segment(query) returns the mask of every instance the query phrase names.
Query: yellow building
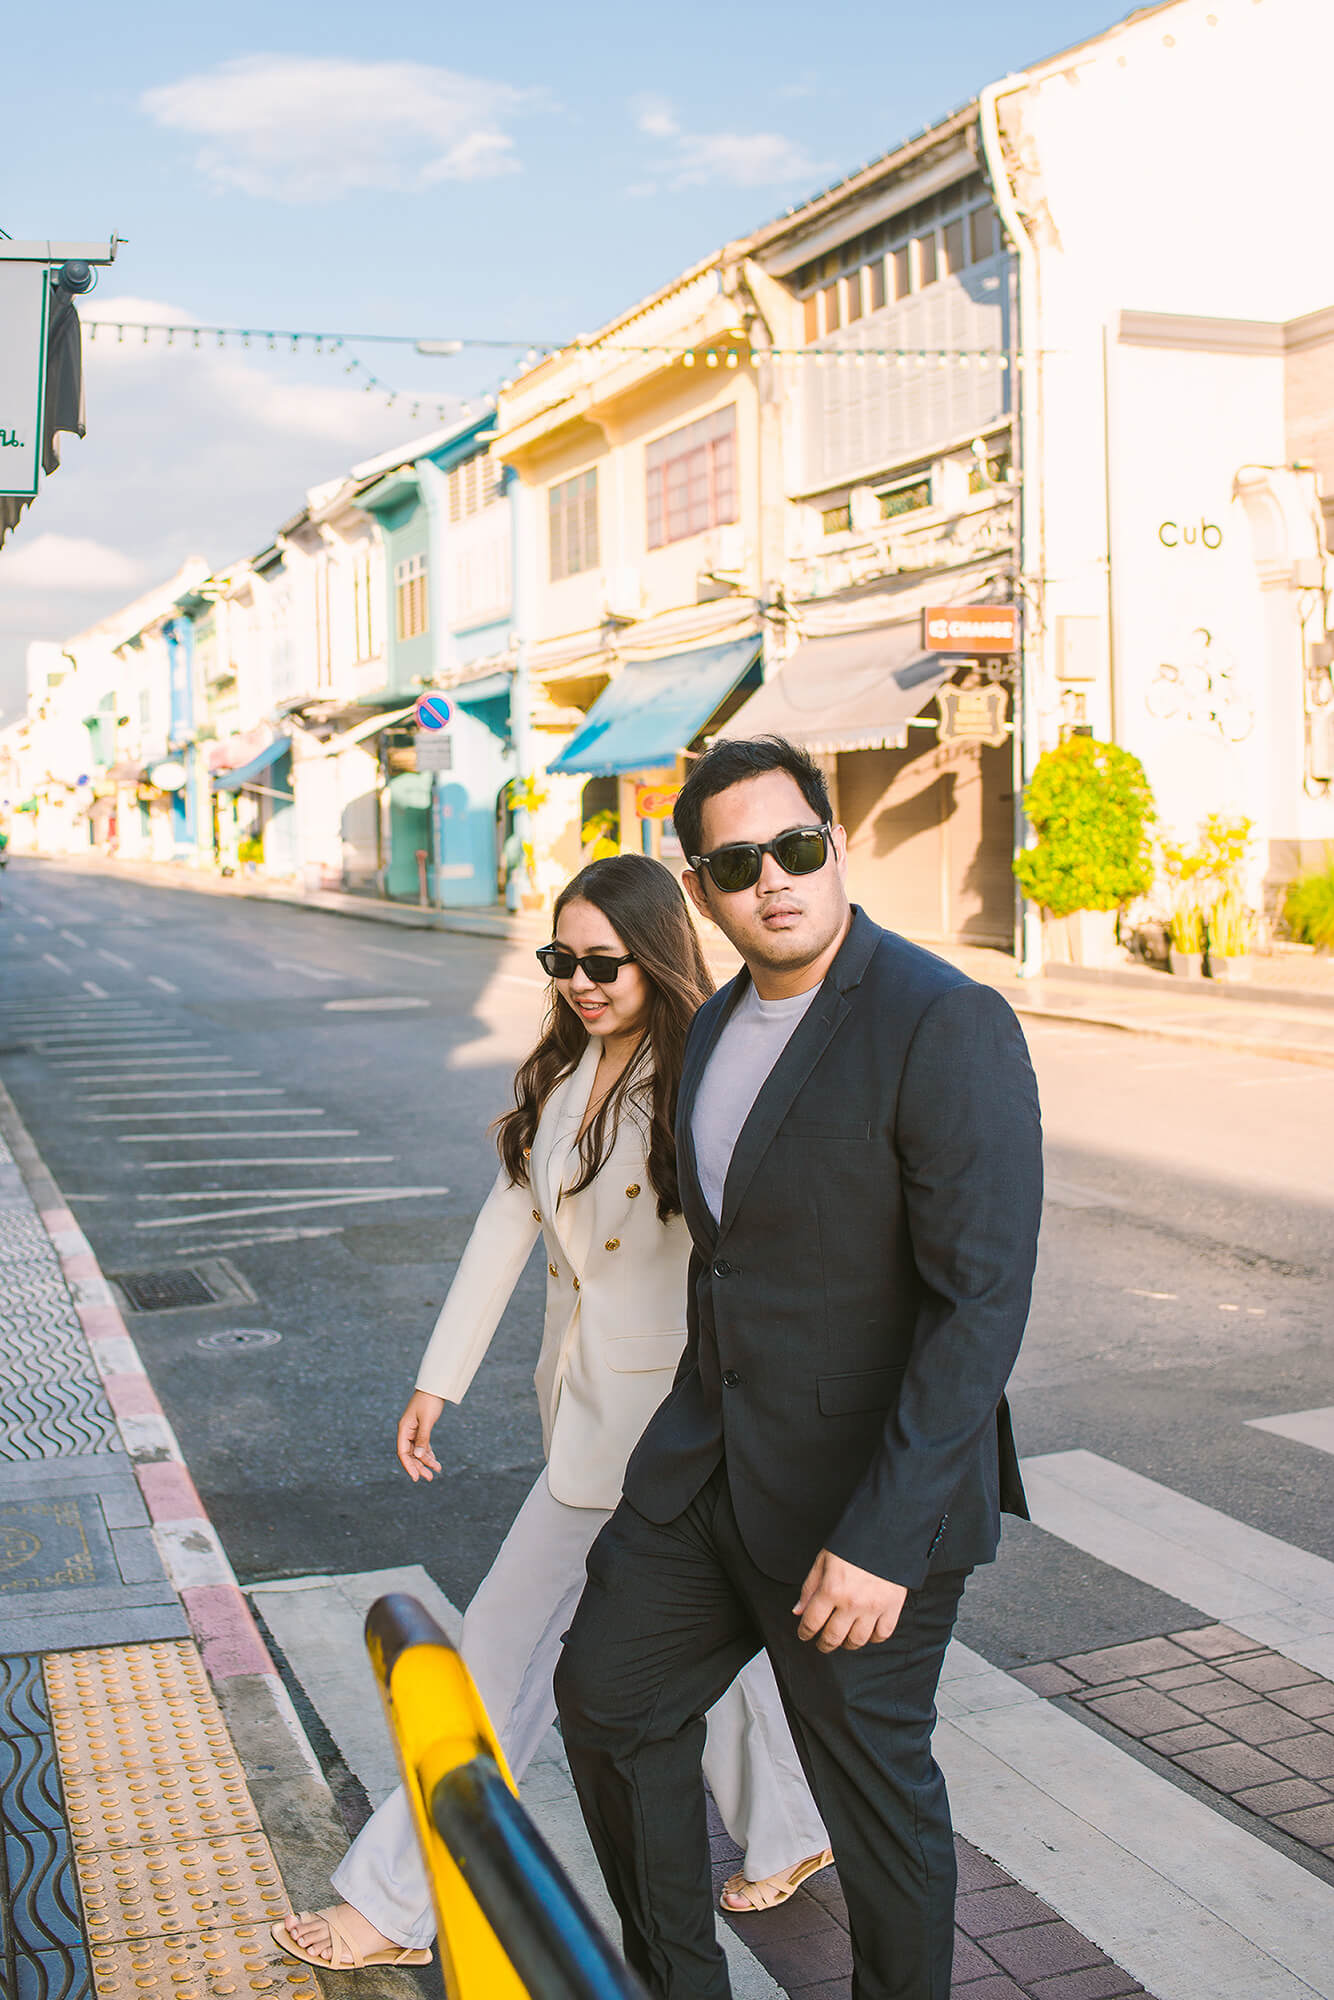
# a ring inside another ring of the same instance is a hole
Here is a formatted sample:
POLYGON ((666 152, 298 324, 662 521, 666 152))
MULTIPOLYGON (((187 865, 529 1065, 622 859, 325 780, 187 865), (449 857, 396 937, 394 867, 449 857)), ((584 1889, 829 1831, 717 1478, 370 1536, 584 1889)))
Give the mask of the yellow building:
POLYGON ((546 358, 500 395, 494 453, 518 472, 521 625, 527 649, 537 795, 543 800, 529 816, 539 883, 549 892, 598 840, 680 861, 668 815, 690 751, 715 732, 760 681, 766 583, 781 558, 781 536, 765 533, 766 433, 749 335, 753 307, 737 285, 740 267, 733 253, 718 253, 598 332, 546 358))

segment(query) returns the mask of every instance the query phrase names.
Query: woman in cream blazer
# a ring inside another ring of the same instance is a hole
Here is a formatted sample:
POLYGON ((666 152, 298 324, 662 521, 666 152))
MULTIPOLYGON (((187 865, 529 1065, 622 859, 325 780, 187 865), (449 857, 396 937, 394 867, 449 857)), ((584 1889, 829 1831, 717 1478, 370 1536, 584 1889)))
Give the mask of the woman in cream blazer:
MULTIPOLYGON (((479 1214, 419 1369, 417 1388, 399 1427, 399 1457, 415 1479, 440 1470, 428 1440, 441 1402, 460 1402, 481 1364, 537 1240, 547 1265, 544 1327, 535 1374, 546 1462, 464 1617, 461 1648, 517 1780, 556 1719, 552 1679, 562 1637, 585 1581, 586 1552, 618 1502, 628 1455, 669 1389, 684 1343, 689 1231, 671 1197, 675 1193, 670 1114, 676 1076, 663 1092, 664 1061, 675 1065, 695 1006, 711 988, 676 880, 659 864, 640 856, 609 857, 584 869, 556 901, 556 963, 582 953, 568 978, 556 971, 553 1011, 537 1049, 516 1079, 520 1112, 502 1123, 503 1166, 479 1214), (503 1125, 521 1114, 545 1050, 570 1049, 581 1039, 562 1007, 588 1027, 578 1059, 549 1056, 547 1074, 572 1060, 542 1101, 521 1159, 503 1125), (602 1163, 590 1177, 581 1136, 604 1104, 602 1163)), ((800 1768, 772 1673, 763 1651, 745 1669, 709 1716, 703 1768, 725 1824, 747 1857, 743 1874, 727 1885, 740 1907, 761 1908, 784 1899, 814 1869, 829 1865, 827 1836, 800 1768)), ((331 1878, 341 1904, 272 1926, 287 1951, 325 1968, 428 1959, 436 1922, 408 1805, 401 1787, 378 1808, 331 1878)))

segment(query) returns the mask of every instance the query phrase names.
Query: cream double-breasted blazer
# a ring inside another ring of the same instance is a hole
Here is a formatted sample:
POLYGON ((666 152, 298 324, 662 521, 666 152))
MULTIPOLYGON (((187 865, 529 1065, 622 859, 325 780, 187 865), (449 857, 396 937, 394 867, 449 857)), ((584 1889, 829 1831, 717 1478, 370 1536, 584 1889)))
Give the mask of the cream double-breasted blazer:
POLYGON ((646 1168, 646 1131, 633 1106, 625 1106, 612 1150, 592 1184, 575 1195, 561 1191, 579 1177, 577 1135, 591 1095, 600 1050, 592 1041, 577 1067, 544 1105, 531 1150, 528 1187, 511 1186, 503 1168, 479 1214, 420 1366, 416 1387, 452 1402, 461 1401, 482 1361, 539 1233, 543 1240, 548 1272, 544 1329, 535 1375, 551 1493, 566 1505, 613 1509, 620 1498, 626 1462, 649 1418, 669 1389, 684 1345, 690 1233, 680 1215, 661 1223, 646 1168))

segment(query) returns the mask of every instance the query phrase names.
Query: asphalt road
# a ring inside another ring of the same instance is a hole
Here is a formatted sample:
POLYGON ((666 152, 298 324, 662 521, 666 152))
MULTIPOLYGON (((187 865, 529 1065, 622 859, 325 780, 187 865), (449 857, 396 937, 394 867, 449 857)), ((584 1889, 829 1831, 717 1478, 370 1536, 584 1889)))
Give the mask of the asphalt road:
MULTIPOLYGON (((412 1489, 393 1459, 393 1431, 438 1305, 496 1164, 487 1131, 540 1017, 543 981, 526 949, 130 882, 76 866, 16 861, 0 881, 0 1074, 108 1273, 179 1271, 222 1258, 254 1299, 132 1315, 133 1335, 242 1583, 422 1562, 453 1601, 467 1601, 541 1461, 531 1376, 541 1319, 542 1265, 534 1258, 467 1402, 445 1412, 436 1439, 446 1475, 431 1488, 412 1489), (238 1329, 280 1335, 271 1344, 200 1345, 238 1329)), ((1051 1186, 1034 1312, 1011 1398, 1024 1454, 1086 1449, 1310 1552, 1334 1558, 1328 1453, 1247 1426, 1250 1419, 1334 1404, 1334 1352, 1328 1334, 1334 1250, 1334 1073, 1083 1028, 1033 1024, 1029 1035, 1042 1086, 1051 1186)), ((960 1636, 999 1666, 1044 1659, 1199 1622, 1199 1613, 1036 1527, 1013 1526, 999 1562, 969 1585, 960 1636)))

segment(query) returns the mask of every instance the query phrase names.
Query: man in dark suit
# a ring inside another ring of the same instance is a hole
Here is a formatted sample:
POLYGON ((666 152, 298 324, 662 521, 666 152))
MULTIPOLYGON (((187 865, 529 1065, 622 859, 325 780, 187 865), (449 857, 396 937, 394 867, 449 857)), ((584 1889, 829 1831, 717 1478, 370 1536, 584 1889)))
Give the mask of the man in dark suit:
POLYGON ((944 1780, 931 1755, 935 1687, 968 1572, 996 1554, 1002 1510, 1026 1513, 1004 1394, 1027 1318, 1041 1204, 1040 1120, 1035 1082, 1017 1019, 999 995, 848 906, 845 849, 818 766, 780 738, 717 744, 694 768, 676 807, 691 897, 741 951, 746 969, 700 1010, 687 1045, 677 1121, 681 1198, 693 1240, 686 1349, 674 1386, 630 1460, 622 1502, 596 1542, 555 1683, 568 1756, 597 1856, 623 1923, 627 1959, 661 2000, 723 2000, 730 1988, 714 1928, 700 1751, 706 1711, 760 1646, 767 1648, 836 1859, 850 1917, 857 2000, 948 2000, 956 1868, 944 1780))

